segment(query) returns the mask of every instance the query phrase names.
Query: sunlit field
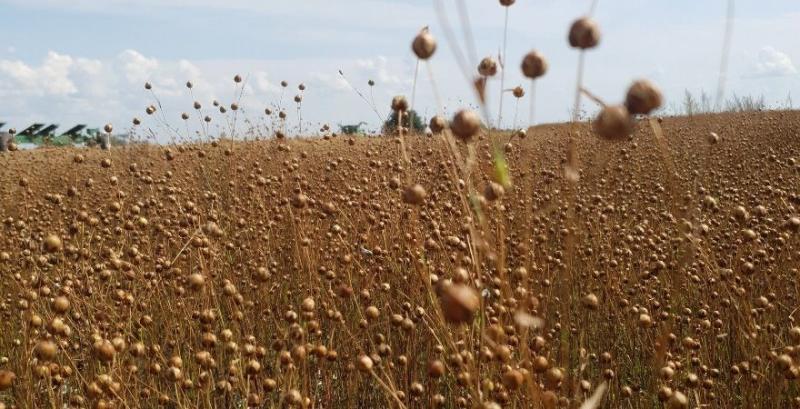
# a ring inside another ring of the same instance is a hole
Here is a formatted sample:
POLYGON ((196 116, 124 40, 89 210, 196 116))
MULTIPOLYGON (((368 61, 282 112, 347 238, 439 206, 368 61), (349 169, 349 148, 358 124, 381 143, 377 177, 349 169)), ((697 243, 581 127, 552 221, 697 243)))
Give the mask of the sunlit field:
POLYGON ((789 407, 796 404, 800 331, 794 321, 798 303, 797 162, 800 115, 791 111, 668 119, 661 124, 669 146, 665 153, 643 120, 630 139, 611 143, 593 138, 585 125, 578 128, 577 150, 584 167, 576 184, 562 176, 569 125, 533 127, 523 139, 500 133, 483 134, 454 153, 475 160, 464 178, 445 140, 421 136, 405 137, 406 163, 396 139, 341 138, 92 150, 48 149, 3 156, 2 294, 2 400, 17 407, 223 407, 291 405, 313 407, 575 407, 598 389, 605 390, 604 407, 708 407, 789 407), (489 139, 502 140, 514 186, 505 189, 494 182, 489 139))
POLYGON ((507 17, 499 54, 472 61, 467 15, 439 12, 445 43, 426 27, 408 37, 417 65, 409 94, 375 102, 373 79, 362 89, 339 70, 339 78, 370 112, 392 112, 376 133, 363 130, 364 123, 337 126, 302 121, 307 84, 280 83, 280 100, 254 115, 242 108, 249 77, 233 76, 233 101, 205 101, 195 97, 197 85, 188 79, 186 111, 166 112, 158 85, 143 83, 148 100, 124 137, 116 134, 124 125, 111 123, 87 133, 77 127, 57 137, 42 126, 0 134, 0 409, 25 408, 561 408, 800 408, 800 245, 800 111, 767 108, 762 100, 724 95, 733 2, 729 1, 717 94, 696 100, 687 91, 683 115, 665 115, 665 98, 655 81, 636 79, 613 101, 604 101, 584 83, 584 61, 602 39, 593 1, 590 11, 565 28, 564 46, 575 50, 576 82, 563 84, 575 96, 568 123, 536 124, 536 85, 551 68, 540 50, 506 58, 508 16, 515 1, 501 0, 507 17), (451 48, 477 104, 444 108, 433 70, 443 45, 451 48), (418 80, 424 77, 437 99, 438 114, 423 119, 415 109, 418 80), (526 83, 505 85, 506 70, 521 71, 526 83))

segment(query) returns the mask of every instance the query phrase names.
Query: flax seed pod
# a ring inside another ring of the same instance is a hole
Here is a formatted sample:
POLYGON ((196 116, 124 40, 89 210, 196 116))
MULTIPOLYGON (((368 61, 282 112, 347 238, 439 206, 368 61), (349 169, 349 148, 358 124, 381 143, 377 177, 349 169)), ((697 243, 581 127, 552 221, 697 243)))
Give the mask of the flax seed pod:
POLYGON ((413 205, 421 205, 424 201, 427 195, 426 191, 422 186, 418 184, 414 184, 405 189, 402 195, 403 202, 413 205))
POLYGON ((461 110, 455 114, 451 122, 450 127, 454 135, 463 141, 469 141, 479 132, 481 123, 478 114, 471 110, 461 110))
POLYGON ((493 76, 497 74, 498 66, 497 62, 491 57, 486 57, 481 60, 478 66, 478 71, 480 75, 485 77, 489 77, 493 76))
POLYGON ((10 389, 13 385, 16 379, 16 373, 6 370, 0 370, 0 391, 4 391, 10 389))
POLYGON ((625 105, 628 110, 631 114, 641 114, 646 115, 660 107, 663 99, 661 92, 648 80, 636 80, 629 88, 626 96, 625 105))
POLYGON ((435 134, 441 133, 448 126, 446 118, 440 115, 435 115, 437 116, 432 117, 429 124, 430 130, 435 134))
POLYGON ((391 109, 396 112, 405 112, 408 108, 408 103, 405 97, 401 95, 397 96, 395 96, 392 100, 391 105, 391 109))
POLYGON ((537 51, 531 51, 522 59, 521 69, 523 73, 527 78, 534 79, 538 78, 546 74, 548 67, 548 63, 542 54, 537 51))
POLYGON ((43 243, 45 250, 50 253, 53 253, 61 251, 63 247, 63 244, 61 238, 55 234, 51 234, 46 237, 43 243))
POLYGON ((603 107, 593 122, 593 130, 602 138, 611 140, 624 138, 628 136, 632 133, 634 124, 630 114, 625 106, 621 105, 603 107))
POLYGON ((503 186, 495 182, 490 182, 485 185, 483 197, 489 202, 493 202, 501 198, 505 193, 503 186))
POLYGON ((425 27, 417 34, 412 43, 412 50, 419 59, 423 60, 427 60, 436 52, 437 44, 434 38, 430 33, 427 27, 425 27))
POLYGON ((471 322, 480 305, 480 298, 476 290, 469 286, 461 284, 452 284, 444 289, 441 298, 441 305, 444 316, 447 321, 455 324, 471 322))
POLYGON ((599 43, 600 39, 600 31, 596 22, 588 17, 582 17, 573 22, 568 35, 568 40, 571 47, 575 48, 579 48, 584 50, 596 47, 599 43))
POLYGON ((366 355, 362 355, 358 358, 357 365, 358 369, 363 372, 368 372, 372 370, 374 363, 372 359, 368 356, 366 355))

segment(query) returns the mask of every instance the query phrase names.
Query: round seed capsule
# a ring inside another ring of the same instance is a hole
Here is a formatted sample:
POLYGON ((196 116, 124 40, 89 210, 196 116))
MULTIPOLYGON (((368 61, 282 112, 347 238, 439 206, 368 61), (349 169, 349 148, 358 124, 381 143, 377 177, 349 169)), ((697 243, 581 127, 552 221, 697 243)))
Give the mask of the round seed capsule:
POLYGON ((662 104, 662 94, 649 80, 637 80, 629 87, 626 98, 625 105, 628 110, 631 114, 648 114, 652 111, 659 108, 662 104))
POLYGON ((412 50, 419 59, 426 60, 432 56, 436 50, 437 46, 435 39, 429 32, 427 28, 425 28, 415 37, 412 43, 412 50))
POLYGON ((600 112, 593 123, 593 127, 596 133, 601 137, 607 139, 620 139, 630 135, 633 131, 633 122, 630 114, 625 106, 620 105, 616 106, 605 106, 600 112))
POLYGON ((600 39, 600 33, 599 28, 595 21, 587 17, 583 17, 575 21, 570 28, 568 36, 568 40, 571 47, 583 49, 595 48, 599 43, 600 39))
POLYGON ((408 108, 408 103, 405 97, 401 95, 397 96, 395 96, 392 100, 391 105, 391 109, 396 112, 403 112, 407 110, 408 108))
POLYGON ((477 134, 480 129, 481 122, 478 114, 470 110, 461 110, 455 114, 451 122, 450 127, 454 135, 460 139, 466 141, 470 140, 473 136, 477 134))
POLYGON ((482 76, 487 77, 493 76, 497 73, 498 67, 497 62, 491 57, 484 57, 481 61, 478 67, 478 71, 482 76))
POLYGON ((521 69, 524 75, 528 78, 534 79, 543 76, 547 72, 548 64, 543 55, 537 51, 531 51, 522 59, 521 69))

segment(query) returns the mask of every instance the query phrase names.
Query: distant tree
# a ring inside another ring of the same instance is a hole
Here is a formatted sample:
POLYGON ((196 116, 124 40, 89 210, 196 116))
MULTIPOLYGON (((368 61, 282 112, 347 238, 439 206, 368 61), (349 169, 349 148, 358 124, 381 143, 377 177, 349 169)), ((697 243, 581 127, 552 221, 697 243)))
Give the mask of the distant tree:
POLYGON ((705 90, 701 90, 699 101, 699 113, 711 113, 716 109, 712 105, 711 98, 709 94, 705 90))
POLYGON ((694 115, 699 113, 699 104, 695 98, 689 90, 685 90, 683 102, 683 110, 685 115, 690 116, 694 115))
MULTIPOLYGON (((424 131, 425 126, 421 117, 413 109, 403 113, 403 126, 414 132, 420 132, 424 131)), ((383 129, 383 133, 393 133, 397 128, 398 118, 397 112, 392 112, 388 119, 384 122, 383 129)))
POLYGON ((682 105, 683 114, 689 116, 714 112, 715 110, 712 103, 712 98, 705 90, 701 90, 698 98, 691 92, 689 90, 685 90, 682 105))
POLYGON ((755 96, 749 95, 741 96, 735 93, 731 95, 717 106, 713 106, 710 95, 701 89, 700 94, 694 94, 688 89, 684 91, 684 96, 681 101, 671 103, 669 108, 670 114, 691 116, 694 115, 718 112, 752 112, 763 111, 773 109, 793 109, 793 103, 791 94, 787 94, 786 100, 781 101, 777 101, 772 105, 768 105, 763 95, 755 96))
POLYGON ((728 112, 746 112, 761 111, 766 109, 766 104, 763 95, 758 97, 749 96, 741 96, 741 97, 734 93, 726 102, 726 106, 725 110, 728 112))

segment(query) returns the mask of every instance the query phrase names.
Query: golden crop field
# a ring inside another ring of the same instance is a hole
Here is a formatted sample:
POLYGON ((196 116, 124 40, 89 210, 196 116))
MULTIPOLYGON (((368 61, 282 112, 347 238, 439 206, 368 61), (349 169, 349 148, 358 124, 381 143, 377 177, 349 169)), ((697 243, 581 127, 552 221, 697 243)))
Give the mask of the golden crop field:
POLYGON ((192 408, 247 407, 553 408, 557 407, 672 408, 796 407, 800 366, 798 215, 800 115, 793 111, 664 118, 661 140, 652 132, 657 121, 639 120, 631 137, 612 141, 597 138, 587 125, 540 125, 521 135, 482 131, 468 143, 455 142, 449 133, 398 138, 334 137, 307 140, 227 141, 166 147, 137 145, 109 150, 43 149, 2 154, 0 262, 2 325, 0 336, 0 407, 192 408), (505 188, 497 182, 492 144, 502 144, 510 179, 505 188), (575 176, 561 171, 570 159, 582 164, 575 176))
MULTIPOLYGON (((584 83, 584 75, 608 63, 602 77, 616 76, 612 52, 587 69, 584 59, 603 39, 593 0, 588 13, 572 20, 560 41, 577 58, 575 84, 558 82, 568 95, 569 123, 535 125, 536 85, 553 71, 541 49, 533 48, 506 58, 512 0, 499 0, 505 20, 498 54, 479 58, 466 2, 433 2, 437 24, 409 34, 414 71, 407 80, 388 71, 385 57, 355 62, 393 88, 410 88, 409 96, 386 92, 370 78, 364 93, 344 74, 316 73, 294 91, 286 80, 272 85, 265 71, 233 75, 233 99, 220 102, 212 86, 188 60, 163 64, 128 48, 112 63, 50 52, 41 67, 0 57, 0 98, 15 101, 9 122, 31 117, 16 105, 76 119, 75 108, 117 114, 134 98, 102 88, 108 84, 142 83, 149 102, 125 135, 110 123, 97 129, 80 124, 59 135, 50 121, 0 133, 0 409, 61 408, 252 408, 665 409, 800 408, 800 111, 793 111, 790 90, 785 108, 734 92, 725 100, 734 21, 734 0, 727 0, 716 95, 685 93, 682 115, 669 107, 656 81, 632 78, 620 101, 606 103, 584 83), (355 102, 367 104, 382 124, 377 132, 363 130, 366 121, 333 129, 330 123, 303 119, 310 103, 346 113, 342 99, 322 102, 313 97, 347 91, 355 102), (460 70, 473 103, 439 93, 460 70), (432 27, 445 38, 456 64, 433 64, 440 47, 432 27), (180 95, 188 95, 187 111, 177 114, 163 108, 180 95), (509 66, 524 83, 505 86, 509 66), (502 112, 506 93, 516 104, 502 112), (418 81, 431 89, 417 95, 418 81)), ((740 83, 766 87, 782 77, 788 90, 797 73, 789 55, 769 45, 740 83)), ((75 26, 88 14, 101 26, 140 27, 118 10, 88 1, 75 6, 75 26)), ((260 5, 237 2, 234 15, 244 27, 260 5)), ((551 111, 562 101, 548 88, 537 100, 551 111)), ((59 2, 46 2, 33 12, 19 1, 7 8, 37 14, 59 2)), ((309 29, 307 42, 329 40, 330 32, 309 29)), ((366 31, 342 35, 342 43, 367 41, 366 31)), ((283 19, 290 11, 277 1, 269 16, 283 19)), ((283 51, 303 48, 303 28, 283 51)), ((415 8, 397 5, 397 21, 415 8)), ((633 42, 623 29, 609 37, 633 42)), ((306 24, 326 26, 311 15, 306 24)))

